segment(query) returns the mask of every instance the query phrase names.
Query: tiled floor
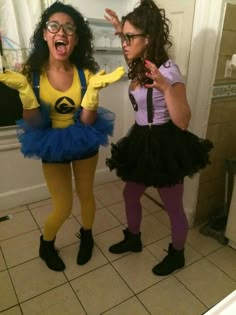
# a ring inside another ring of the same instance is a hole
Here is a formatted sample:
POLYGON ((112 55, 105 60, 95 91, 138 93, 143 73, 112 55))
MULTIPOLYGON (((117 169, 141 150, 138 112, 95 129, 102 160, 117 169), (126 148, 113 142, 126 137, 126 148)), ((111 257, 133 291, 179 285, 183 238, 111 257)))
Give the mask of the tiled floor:
POLYGON ((91 261, 83 266, 77 266, 76 259, 79 243, 75 235, 79 230, 81 220, 78 202, 75 198, 72 214, 61 229, 57 237, 56 244, 67 267, 64 273, 50 271, 38 256, 39 238, 45 217, 50 210, 51 202, 47 200, 6 211, 1 212, 1 216, 5 214, 12 214, 14 218, 0 223, 0 313, 4 315, 85 315, 96 315, 100 314, 111 315, 198 315, 202 314, 229 294, 236 289, 236 251, 229 247, 220 245, 216 240, 204 236, 199 233, 197 228, 190 230, 186 247, 186 267, 170 276, 166 277, 159 277, 152 274, 151 269, 165 254, 162 248, 167 248, 170 237, 169 224, 165 212, 144 195, 142 199, 143 208, 142 239, 145 246, 141 253, 130 253, 123 255, 113 255, 108 252, 108 246, 122 238, 122 229, 125 223, 124 206, 122 199, 122 182, 117 182, 96 186, 95 193, 97 204, 97 210, 93 232, 96 244, 91 261))

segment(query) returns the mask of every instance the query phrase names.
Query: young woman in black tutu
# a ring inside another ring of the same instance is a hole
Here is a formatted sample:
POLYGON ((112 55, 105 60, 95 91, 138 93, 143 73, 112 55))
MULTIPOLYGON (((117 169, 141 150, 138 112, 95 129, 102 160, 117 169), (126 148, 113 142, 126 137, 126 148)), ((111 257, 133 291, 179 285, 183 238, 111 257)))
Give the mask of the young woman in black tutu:
POLYGON ((23 107, 23 121, 19 122, 20 128, 19 138, 22 153, 27 157, 35 157, 41 159, 43 172, 52 200, 53 207, 46 220, 43 234, 40 238, 40 244, 39 255, 51 270, 60 271, 65 270, 65 265, 54 246, 56 235, 60 228, 71 213, 73 198, 72 175, 74 176, 76 190, 81 206, 82 226, 80 230, 80 246, 77 257, 77 263, 81 266, 90 260, 94 244, 92 230, 96 210, 93 190, 94 178, 98 157, 99 145, 108 145, 108 136, 112 134, 114 122, 114 113, 98 106, 98 95, 100 89, 120 79, 125 71, 121 66, 109 74, 105 74, 103 70, 97 73, 98 67, 93 56, 92 32, 84 17, 72 6, 57 1, 44 11, 32 37, 30 54, 23 68, 23 74, 8 71, 0 75, 0 81, 12 88, 18 90, 23 107))
POLYGON ((163 276, 169 274, 185 265, 184 249, 188 231, 188 224, 183 205, 183 181, 185 176, 192 176, 209 163, 209 153, 213 144, 207 140, 201 139, 187 130, 191 115, 189 106, 187 101, 184 80, 177 65, 168 57, 168 49, 171 45, 169 38, 169 22, 163 9, 158 8, 153 0, 141 0, 139 6, 122 18, 121 23, 114 10, 106 9, 106 18, 114 27, 122 42, 123 52, 128 64, 128 73, 130 81, 129 96, 134 109, 135 117, 135 123, 130 129, 127 135, 111 146, 111 156, 106 162, 110 170, 116 170, 117 175, 125 182, 123 194, 125 202, 128 228, 124 230, 124 239, 120 242, 111 246, 108 251, 118 254, 130 251, 135 252, 141 252, 142 246, 140 228, 142 217, 142 211, 140 199, 146 188, 150 186, 156 187, 162 200, 170 220, 172 241, 169 245, 167 257, 153 268, 154 274, 163 276))

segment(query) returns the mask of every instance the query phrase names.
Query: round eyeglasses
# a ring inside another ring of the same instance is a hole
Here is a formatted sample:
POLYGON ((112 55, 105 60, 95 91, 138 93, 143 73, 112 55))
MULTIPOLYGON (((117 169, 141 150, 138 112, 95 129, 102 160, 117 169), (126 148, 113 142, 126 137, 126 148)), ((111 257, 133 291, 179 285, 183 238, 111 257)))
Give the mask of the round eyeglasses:
POLYGON ((56 21, 50 21, 46 22, 46 27, 49 32, 53 34, 57 34, 62 27, 64 33, 67 35, 71 36, 75 33, 76 29, 76 27, 75 25, 70 23, 60 24, 56 21))
POLYGON ((134 38, 139 37, 144 37, 147 35, 143 33, 137 34, 132 34, 128 33, 126 34, 120 34, 120 36, 122 43, 124 42, 128 45, 126 46, 130 46, 131 45, 134 38))

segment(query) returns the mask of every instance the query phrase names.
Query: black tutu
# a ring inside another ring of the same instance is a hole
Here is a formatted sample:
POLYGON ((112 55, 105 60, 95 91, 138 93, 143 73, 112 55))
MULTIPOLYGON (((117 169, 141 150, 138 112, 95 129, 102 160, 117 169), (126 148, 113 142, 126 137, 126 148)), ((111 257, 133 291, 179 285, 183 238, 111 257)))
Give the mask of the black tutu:
POLYGON ((116 144, 112 143, 111 153, 111 157, 106 160, 106 164, 111 170, 115 169, 118 177, 125 181, 132 181, 143 184, 147 186, 162 187, 174 185, 183 181, 185 176, 191 177, 200 170, 206 167, 210 163, 209 156, 209 151, 213 148, 213 144, 208 139, 202 139, 187 130, 183 131, 172 123, 172 120, 162 125, 142 126, 134 124, 126 136, 120 139, 116 144))

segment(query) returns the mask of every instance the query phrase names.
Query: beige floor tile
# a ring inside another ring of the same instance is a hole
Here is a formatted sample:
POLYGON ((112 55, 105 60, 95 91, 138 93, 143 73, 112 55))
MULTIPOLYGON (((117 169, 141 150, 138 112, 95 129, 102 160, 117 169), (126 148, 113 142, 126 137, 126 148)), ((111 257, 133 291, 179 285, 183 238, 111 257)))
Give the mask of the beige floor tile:
POLYGON ((123 196, 122 191, 118 186, 113 183, 106 183, 108 184, 100 185, 95 187, 94 192, 96 199, 98 199, 102 204, 106 206, 110 205, 123 201, 123 196))
MULTIPOLYGON (((1 250, 0 251, 0 271, 2 271, 6 269, 7 267, 4 260, 1 250)), ((1 245, 0 247, 1 249, 1 245)))
POLYGON ((20 315, 22 314, 19 306, 15 306, 17 307, 14 307, 5 311, 1 312, 2 315, 20 315))
POLYGON ((221 248, 223 246, 213 238, 212 237, 208 237, 204 235, 199 232, 199 227, 197 227, 189 230, 187 242, 196 250, 200 252, 203 255, 207 255, 212 252, 213 252, 217 249, 221 248))
POLYGON ((98 200, 95 198, 96 208, 97 209, 103 208, 104 207, 102 203, 98 200))
POLYGON ((127 221, 126 218, 125 205, 123 201, 122 202, 116 203, 112 205, 108 206, 107 207, 108 210, 112 212, 115 217, 123 224, 126 224, 127 221))
MULTIPOLYGON (((123 200, 122 202, 120 202, 110 206, 107 206, 107 209, 112 212, 115 217, 123 224, 127 224, 125 206, 125 204, 123 200)), ((147 210, 143 209, 142 214, 144 216, 149 215, 149 212, 147 210)))
MULTIPOLYGON (((73 202, 72 215, 76 217, 77 216, 81 216, 81 211, 79 202, 77 197, 75 197, 73 202)), ((96 206, 96 210, 98 210, 104 207, 96 198, 95 200, 96 206)))
POLYGON ((31 212, 35 220, 40 228, 42 228, 44 225, 46 219, 48 215, 52 209, 52 204, 50 203, 42 205, 41 205, 32 209, 31 212))
POLYGON ((122 192, 125 185, 125 182, 121 181, 122 180, 118 180, 114 182, 114 185, 118 186, 120 190, 121 188, 122 192))
MULTIPOLYGON (((93 235, 95 235, 118 226, 121 224, 106 208, 103 208, 96 211, 94 224, 93 227, 93 235)), ((77 216, 79 217, 76 217, 80 223, 81 224, 82 224, 82 220, 81 216, 77 216)))
POLYGON ((78 233, 80 229, 80 225, 78 221, 75 218, 71 217, 73 218, 68 218, 62 226, 57 234, 56 239, 56 243, 55 243, 58 248, 63 248, 61 247, 67 246, 78 241, 78 236, 77 238, 76 233, 78 233))
POLYGON ((117 306, 110 310, 102 314, 107 315, 146 315, 150 314, 144 307, 136 297, 134 297, 130 299, 117 306))
POLYGON ((113 262, 112 264, 125 281, 136 294, 141 291, 163 279, 162 277, 159 277, 153 274, 152 271, 153 266, 156 264, 156 260, 154 256, 144 248, 142 252, 138 253, 132 253, 113 262))
POLYGON ((47 198, 49 199, 45 199, 37 202, 32 203, 28 205, 28 208, 31 210, 35 208, 38 208, 43 206, 48 205, 52 206, 52 202, 51 198, 47 198))
POLYGON ((211 254, 207 256, 207 260, 208 259, 219 268, 225 272, 227 274, 233 279, 236 281, 236 250, 228 246, 225 246, 223 247, 211 254))
POLYGON ((79 243, 68 246, 64 248, 60 251, 60 254, 63 260, 66 265, 65 273, 66 277, 70 280, 74 279, 82 275, 102 266, 108 263, 108 261, 97 247, 98 246, 94 246, 92 257, 89 262, 82 266, 77 264, 77 256, 79 248, 79 243))
POLYGON ((139 294, 138 297, 146 307, 152 315, 199 315, 208 309, 203 304, 175 278, 172 275, 152 287, 139 294))
POLYGON ((170 234, 170 230, 163 224, 154 217, 152 215, 148 215, 148 216, 143 217, 141 225, 142 241, 144 245, 147 245, 151 243, 161 239, 169 235, 170 234))
POLYGON ((41 295, 21 304, 22 309, 24 315, 31 315, 35 314, 46 315, 85 315, 85 312, 75 294, 69 284, 65 284, 41 295))
POLYGON ((118 227, 113 229, 105 232, 101 234, 95 236, 95 240, 96 244, 109 261, 113 261, 120 258, 121 257, 127 255, 127 253, 117 255, 109 252, 109 247, 114 244, 124 239, 123 229, 125 229, 125 227, 124 226, 120 226, 118 227))
POLYGON ((159 210, 161 211, 158 211, 154 213, 153 212, 153 216, 157 219, 158 219, 158 221, 162 223, 168 227, 170 230, 170 222, 169 217, 166 211, 162 210, 159 210))
POLYGON ((0 272, 0 311, 2 311, 13 306, 15 306, 18 302, 12 285, 11 280, 7 271, 4 271, 0 272))
POLYGON ((36 230, 31 232, 23 234, 18 236, 1 242, 1 244, 3 252, 8 268, 12 267, 32 259, 38 257, 39 253, 39 240, 40 234, 41 234, 39 230, 36 230))
MULTIPOLYGON (((167 254, 166 250, 168 250, 168 246, 171 241, 171 237, 170 236, 168 237, 163 239, 152 244, 147 246, 146 248, 156 257, 157 257, 158 261, 161 261, 167 254)), ((185 249, 185 258, 186 266, 191 264, 196 261, 202 258, 202 255, 193 249, 190 245, 186 244, 185 249)))
POLYGON ((19 301, 22 302, 27 300, 46 291, 56 287, 66 282, 67 281, 64 274, 61 272, 56 272, 49 270, 44 262, 39 258, 38 258, 13 268, 9 270, 19 301))
POLYGON ((144 208, 150 213, 155 213, 155 212, 163 210, 160 206, 147 196, 144 194, 141 198, 141 203, 143 207, 144 208))
POLYGON ((0 237, 0 241, 5 240, 11 237, 32 231, 38 229, 37 225, 36 224, 29 211, 25 211, 21 212, 15 214, 11 220, 1 222, 0 237))
POLYGON ((0 213, 0 217, 8 215, 13 215, 20 212, 28 210, 27 206, 21 206, 19 207, 18 207, 6 210, 1 210, 0 213))
MULTIPOLYGON (((52 206, 51 203, 49 203, 32 209, 31 212, 34 218, 38 225, 41 229, 43 228, 47 217, 52 210, 52 206)), ((71 213, 69 217, 70 218, 72 218, 73 217, 71 213)))
POLYGON ((79 299, 83 305, 86 311, 90 315, 97 315, 102 313, 119 304, 134 295, 133 294, 126 284, 115 271, 110 265, 106 265, 70 282, 77 295, 79 299))
POLYGON ((230 293, 236 288, 236 283, 229 277, 223 272, 210 262, 204 258, 199 261, 195 263, 176 273, 175 276, 203 303, 208 307, 212 307, 212 306, 220 301, 230 293))
POLYGON ((76 195, 74 194, 73 202, 72 211, 72 215, 77 216, 81 214, 81 210, 79 201, 76 195))

